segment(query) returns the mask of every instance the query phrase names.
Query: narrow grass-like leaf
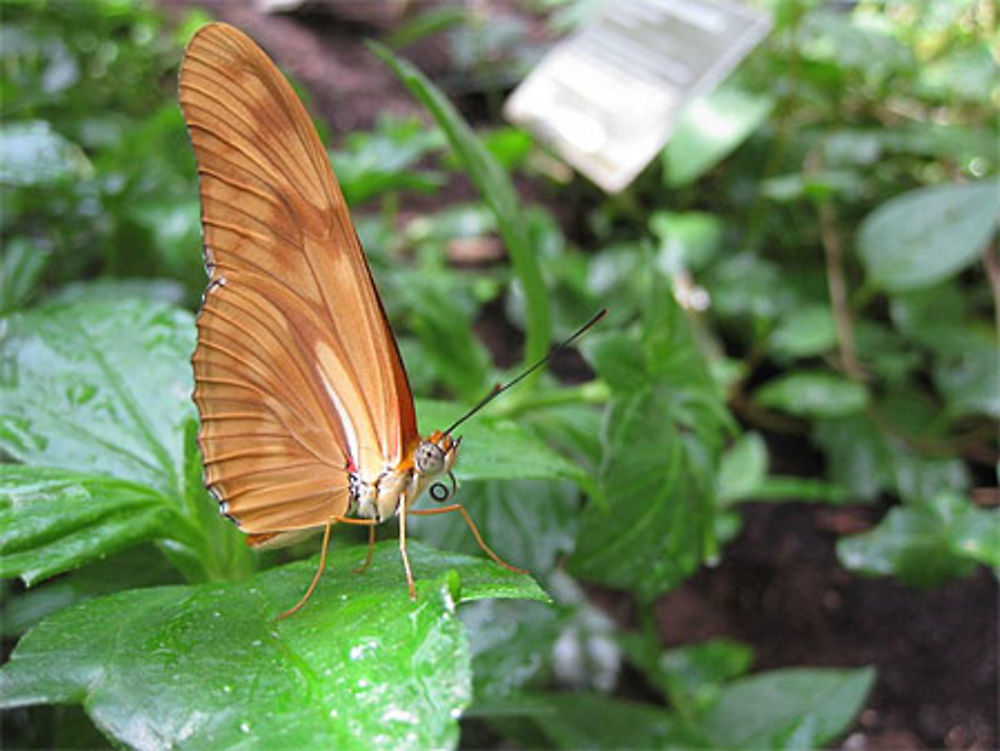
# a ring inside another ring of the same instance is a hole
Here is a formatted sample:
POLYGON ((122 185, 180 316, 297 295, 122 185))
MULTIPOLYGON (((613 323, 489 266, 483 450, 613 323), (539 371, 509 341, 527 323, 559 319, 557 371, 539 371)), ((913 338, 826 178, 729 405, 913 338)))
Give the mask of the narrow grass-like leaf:
POLYGON ((525 362, 532 362, 544 356, 549 346, 550 322, 547 292, 534 252, 514 186, 497 161, 492 157, 446 97, 413 65, 394 56, 387 47, 373 43, 371 49, 400 79, 409 90, 429 111, 445 134, 483 198, 496 215, 500 233, 510 254, 513 267, 525 293, 527 312, 525 362))

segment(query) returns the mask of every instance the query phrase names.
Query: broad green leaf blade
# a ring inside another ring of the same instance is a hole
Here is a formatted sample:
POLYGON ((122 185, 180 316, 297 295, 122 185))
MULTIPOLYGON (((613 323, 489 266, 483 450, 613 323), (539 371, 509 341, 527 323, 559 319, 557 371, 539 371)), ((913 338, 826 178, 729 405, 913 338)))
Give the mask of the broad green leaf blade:
POLYGON ((777 670, 741 679, 727 686, 716 704, 700 723, 717 748, 776 749, 821 748, 846 729, 860 709, 874 681, 875 671, 870 668, 843 670, 809 669, 791 669, 777 670))
POLYGON ((915 190, 893 199, 877 209, 862 222, 858 237, 859 252, 871 282, 888 291, 901 291, 930 285, 939 282, 964 268, 975 260, 992 233, 996 232, 1000 202, 1000 182, 982 181, 977 183, 944 185, 915 190))
MULTIPOLYGON (((468 511, 488 545, 503 559, 514 565, 541 574, 549 572, 555 564, 558 555, 573 548, 580 504, 578 490, 571 482, 516 479, 470 482, 460 486, 456 500, 468 511)), ((435 547, 475 554, 479 549, 464 519, 456 512, 444 516, 418 517, 408 519, 408 528, 435 547)), ((433 507, 432 503, 425 503, 423 507, 433 507)))
POLYGON ((771 335, 770 342, 775 354, 788 358, 810 357, 822 354, 836 346, 836 332, 833 317, 829 307, 820 305, 810 305, 797 309, 783 320, 771 335))
POLYGON ((150 488, 109 477, 18 465, 0 465, 0 577, 19 576, 29 585, 113 553, 135 543, 166 536, 180 537, 187 531, 185 520, 150 488))
MULTIPOLYGON (((47 508, 54 517, 59 503, 66 503, 66 520, 81 513, 91 527, 72 536, 72 554, 67 547, 36 551, 22 564, 34 579, 118 550, 131 542, 157 537, 175 564, 192 580, 240 575, 249 568, 249 552, 234 527, 222 518, 202 486, 200 461, 195 444, 196 416, 191 398, 191 372, 188 361, 194 342, 194 324, 191 314, 146 299, 84 300, 74 304, 48 306, 5 318, 4 365, 0 370, 0 449, 41 471, 37 478, 44 480, 48 469, 100 478, 101 487, 82 493, 65 484, 62 502, 49 492, 47 508), (116 513, 104 501, 138 494, 146 500, 158 500, 160 507, 116 513), (88 498, 107 495, 85 510, 88 498)), ((27 548, 19 548, 19 555, 29 555, 27 548)))
MULTIPOLYGON (((555 452, 544 443, 511 420, 480 414, 456 431, 463 439, 455 472, 459 480, 571 479, 584 486, 589 480, 582 469, 555 452)), ((417 413, 421 428, 425 435, 431 429, 443 429, 460 417, 466 408, 452 403, 417 400, 417 413)))
POLYGON ((445 134, 479 192, 496 215, 499 229, 526 298, 527 318, 525 362, 533 362, 546 356, 551 328, 547 292, 513 183, 495 158, 490 154, 444 95, 413 65, 396 57, 384 46, 373 43, 371 47, 375 53, 400 79, 409 90, 428 110, 445 134))
POLYGON ((698 566, 705 552, 712 516, 707 455, 695 440, 678 429, 672 395, 665 389, 647 388, 631 396, 615 397, 610 406, 603 435, 605 458, 600 479, 607 506, 591 503, 584 510, 576 549, 571 559, 571 570, 578 576, 608 585, 632 589, 643 598, 652 598, 680 582, 698 566))
POLYGON ((716 495, 721 504, 727 504, 754 497, 758 489, 767 477, 768 463, 768 456, 766 444, 758 432, 748 432, 742 436, 725 452, 721 458, 716 484, 717 490, 716 495))
POLYGON ((670 706, 686 717, 693 717, 714 705, 725 686, 725 682, 745 674, 753 663, 753 651, 745 645, 723 638, 712 639, 672 649, 664 650, 654 634, 626 634, 620 641, 631 662, 639 668, 654 687, 659 690, 670 706))
MULTIPOLYGON (((595 693, 565 693, 527 694, 491 703, 491 713, 499 717, 505 715, 520 716, 528 720, 547 742, 544 747, 563 749, 683 749, 708 748, 707 739, 682 723, 674 714, 656 706, 618 699, 595 693)), ((524 736, 522 744, 531 747, 542 747, 544 743, 534 734, 524 736)), ((515 737, 525 733, 510 727, 515 737)), ((493 720, 498 727, 505 729, 504 722, 493 720)))
MULTIPOLYGON (((855 499, 872 501, 883 491, 894 492, 905 501, 926 501, 943 490, 960 490, 968 487, 970 480, 965 464, 957 457, 923 456, 901 440, 893 440, 868 414, 857 414, 841 418, 817 420, 811 438, 826 452, 828 472, 832 481, 845 487, 855 499)), ((921 415, 921 405, 907 393, 902 393, 904 400, 902 406, 918 423, 935 419, 936 414, 921 415)), ((895 416, 884 403, 879 405, 879 411, 891 415, 892 422, 899 427, 904 416, 895 416)), ((919 438, 925 437, 918 429, 912 432, 919 438)), ((932 433, 925 436, 933 441, 936 436, 932 433)))
POLYGON ((6 319, 5 364, 0 376, 4 397, 0 411, 0 448, 24 463, 110 476, 147 486, 168 497, 177 497, 185 491, 178 468, 183 466, 184 423, 194 415, 189 357, 194 345, 194 322, 189 313, 138 299, 41 308, 6 319))
POLYGON ((806 417, 836 417, 853 414, 863 410, 869 398, 864 386, 832 373, 796 371, 772 380, 756 391, 754 398, 761 406, 779 409, 790 414, 806 417))
POLYGON ((569 564, 577 574, 611 586, 631 588, 643 599, 655 597, 690 575, 715 548, 713 525, 717 464, 730 418, 718 390, 693 339, 688 322, 660 276, 650 268, 645 277, 648 293, 638 342, 624 335, 610 335, 588 353, 599 375, 608 382, 614 393, 607 411, 602 432, 603 459, 599 477, 602 504, 591 503, 585 508, 577 546, 569 564))
POLYGON ((736 148, 764 122, 774 105, 774 99, 769 96, 750 93, 732 82, 727 82, 688 105, 680 117, 676 129, 662 154, 668 187, 679 187, 691 184, 736 148))
POLYGON ((350 572, 364 557, 363 547, 335 549, 329 569, 308 606, 291 618, 275 622, 274 615, 297 601, 312 576, 315 559, 269 571, 242 582, 144 589, 86 602, 49 618, 26 635, 0 673, 0 702, 6 707, 45 702, 82 703, 96 724, 117 743, 140 748, 447 748, 457 744, 457 718, 470 700, 470 657, 463 629, 455 614, 456 602, 483 597, 545 597, 532 579, 505 571, 487 561, 437 553, 415 543, 409 548, 418 582, 418 601, 409 601, 395 541, 379 544, 371 570, 361 575, 350 572))
POLYGON ((838 555, 844 566, 852 570, 872 575, 894 575, 907 584, 927 587, 938 586, 970 572, 976 561, 1000 570, 1000 511, 978 508, 968 500, 952 492, 943 491, 928 502, 893 508, 873 530, 837 541, 838 555))

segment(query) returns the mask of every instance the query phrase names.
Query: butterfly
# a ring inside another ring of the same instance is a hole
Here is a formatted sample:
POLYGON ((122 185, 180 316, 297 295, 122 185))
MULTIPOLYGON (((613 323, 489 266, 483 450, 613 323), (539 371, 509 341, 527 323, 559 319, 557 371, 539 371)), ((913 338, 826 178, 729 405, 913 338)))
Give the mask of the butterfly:
POLYGON ((428 487, 434 500, 445 501, 455 492, 454 468, 461 441, 452 432, 468 417, 543 362, 538 363, 506 386, 498 386, 451 427, 420 437, 408 377, 342 193, 308 113, 280 71, 250 38, 232 26, 214 22, 201 28, 190 41, 181 64, 179 98, 197 161, 205 261, 209 279, 197 319, 198 341, 192 358, 206 488, 255 547, 284 545, 323 527, 324 533, 319 568, 301 601, 281 616, 294 614, 310 598, 324 569, 331 528, 335 523, 369 527, 368 553, 362 569, 370 565, 376 525, 398 515, 400 550, 410 597, 416 599, 414 580, 406 545, 406 517, 411 514, 461 513, 481 548, 496 563, 515 572, 526 573, 500 559, 483 540, 466 510, 459 503, 420 511, 412 506, 428 487))

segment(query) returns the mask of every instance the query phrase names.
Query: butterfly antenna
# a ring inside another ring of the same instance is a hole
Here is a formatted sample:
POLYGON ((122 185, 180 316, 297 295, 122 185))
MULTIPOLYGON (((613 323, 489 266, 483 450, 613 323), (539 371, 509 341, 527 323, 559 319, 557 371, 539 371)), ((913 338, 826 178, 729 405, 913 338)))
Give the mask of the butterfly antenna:
POLYGON ((514 386, 544 365, 556 354, 569 349, 570 345, 589 329, 606 316, 608 308, 603 308, 586 323, 565 340, 552 349, 547 355, 536 362, 506 384, 496 384, 491 391, 478 402, 443 433, 450 434, 463 423, 478 412, 499 395, 514 386))

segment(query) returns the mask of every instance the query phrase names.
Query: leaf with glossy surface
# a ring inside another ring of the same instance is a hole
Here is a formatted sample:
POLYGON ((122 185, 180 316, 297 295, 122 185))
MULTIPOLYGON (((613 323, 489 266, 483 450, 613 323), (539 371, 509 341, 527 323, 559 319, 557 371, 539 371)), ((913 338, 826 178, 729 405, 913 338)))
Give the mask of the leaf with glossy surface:
POLYGON ((16 545, 18 568, 33 581, 145 539, 170 540, 165 549, 189 578, 234 575, 249 568, 249 553, 235 528, 220 516, 202 486, 200 461, 194 441, 195 422, 188 357, 193 346, 194 321, 189 313, 142 299, 88 301, 36 309, 6 318, 5 360, 0 377, 6 395, 0 407, 0 449, 34 467, 11 471, 8 504, 20 493, 26 500, 13 516, 11 545, 16 545))
POLYGON ((30 585, 141 541, 169 536, 182 537, 187 522, 151 488, 99 475, 87 475, 60 470, 28 467, 21 465, 0 465, 0 577, 19 576, 30 585))
POLYGON ((873 530, 838 540, 837 551, 842 564, 849 569, 872 575, 894 575, 907 584, 928 587, 937 586, 969 573, 976 562, 1000 569, 1000 511, 977 508, 964 497, 945 490, 927 502, 893 508, 873 530))
POLYGON ((42 308, 8 318, 4 353, 8 359, 0 376, 6 395, 0 415, 0 447, 22 462, 114 477, 136 482, 170 496, 184 491, 177 467, 183 467, 184 423, 194 415, 188 359, 194 343, 194 321, 190 313, 144 301, 126 300, 42 308))
POLYGON ((82 703, 98 727, 117 742, 134 747, 322 747, 421 748, 454 746, 458 737, 457 718, 470 700, 469 652, 462 626, 455 614, 456 602, 489 597, 546 598, 530 577, 514 574, 486 561, 432 551, 416 543, 410 549, 420 599, 409 601, 395 541, 379 544, 371 570, 360 576, 349 571, 364 557, 363 547, 335 548, 328 571, 308 605, 292 618, 276 622, 273 615, 296 602, 313 574, 315 560, 303 561, 238 582, 144 589, 91 601, 54 615, 27 634, 0 673, 0 701, 7 707, 45 702, 82 703))
POLYGON ((718 748, 781 749, 821 748, 845 730, 859 711, 874 681, 875 671, 870 668, 845 670, 807 669, 786 669, 767 672, 736 681, 725 688, 715 706, 704 716, 699 724, 718 748))
MULTIPOLYGON (((514 565, 540 574, 548 572, 554 565, 559 554, 571 550, 575 539, 579 505, 578 490, 574 484, 564 481, 508 479, 465 483, 461 486, 455 499, 468 511, 488 545, 503 559, 514 565)), ((410 519, 407 525, 422 539, 437 547, 475 554, 479 549, 463 518, 457 512, 449 515, 410 519)), ((424 502, 424 507, 433 506, 424 502)))
POLYGON ((882 288, 891 291, 909 290, 937 283, 966 267, 976 259, 992 233, 996 231, 1000 201, 1000 183, 993 181, 938 186, 911 191, 884 204, 866 218, 859 229, 858 241, 859 253, 871 281, 882 288))

